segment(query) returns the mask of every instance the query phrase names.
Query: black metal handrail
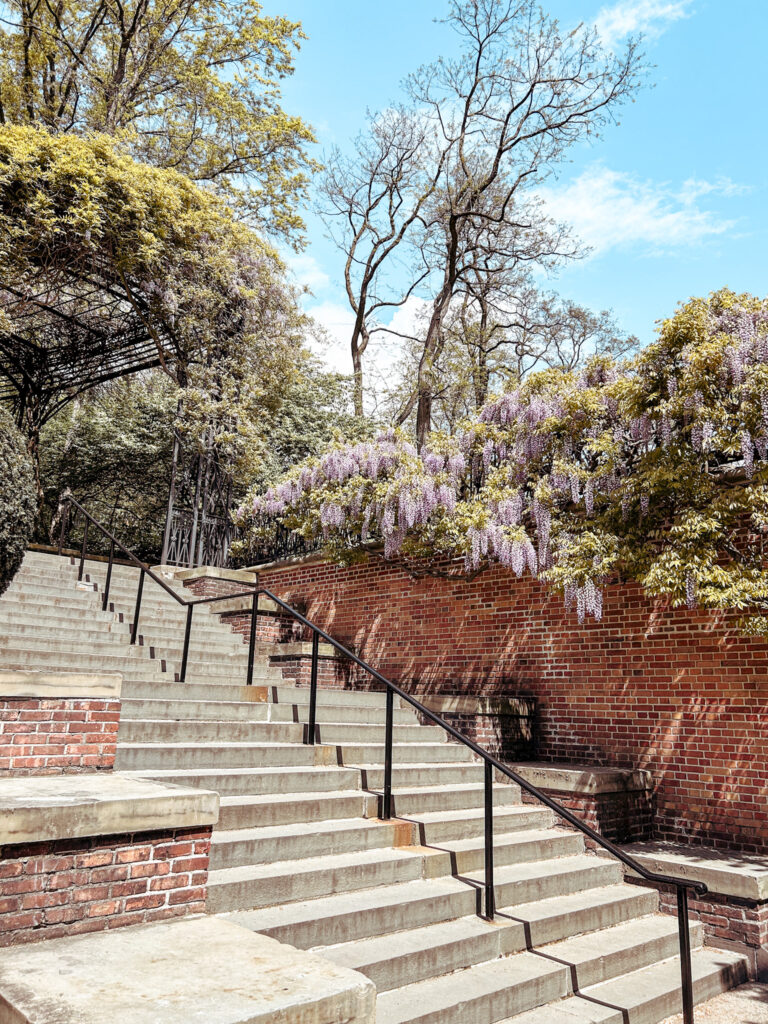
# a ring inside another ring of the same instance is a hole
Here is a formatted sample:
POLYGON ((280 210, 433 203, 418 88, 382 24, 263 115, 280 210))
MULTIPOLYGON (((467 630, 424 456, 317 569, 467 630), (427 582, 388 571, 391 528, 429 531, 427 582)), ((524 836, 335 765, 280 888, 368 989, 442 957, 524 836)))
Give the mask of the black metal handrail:
POLYGON ((213 603, 239 597, 252 597, 252 617, 247 678, 247 686, 252 684, 254 666, 256 625, 258 613, 258 598, 259 592, 255 583, 251 585, 254 589, 231 594, 187 600, 182 597, 132 551, 121 542, 105 527, 100 523, 69 493, 64 493, 60 503, 61 521, 58 548, 59 556, 63 552, 67 523, 71 508, 83 515, 85 522, 78 569, 78 581, 82 581, 87 554, 89 527, 93 526, 111 543, 105 584, 102 599, 102 610, 106 610, 108 605, 115 551, 120 551, 130 563, 140 570, 134 613, 131 623, 130 642, 134 646, 139 635, 138 630, 145 578, 148 577, 187 610, 184 642, 179 677, 180 682, 186 681, 194 608, 199 605, 213 603))
POLYGON ((150 568, 84 509, 70 493, 63 496, 59 555, 63 550, 67 506, 73 506, 86 518, 77 580, 82 580, 87 551, 88 527, 92 523, 110 542, 110 554, 102 606, 107 607, 115 549, 119 549, 140 572, 134 616, 131 626, 131 644, 136 642, 144 581, 147 576, 187 610, 180 679, 185 682, 190 644, 194 606, 242 597, 251 598, 251 619, 249 635, 249 653, 246 685, 252 685, 260 595, 263 595, 312 632, 310 691, 307 727, 304 742, 315 745, 317 738, 317 699, 319 660, 319 643, 321 638, 384 686, 386 702, 384 772, 381 819, 390 820, 393 810, 392 773, 394 734, 394 695, 404 700, 425 718, 440 727, 484 761, 484 916, 491 921, 496 915, 493 838, 493 769, 500 772, 646 881, 676 888, 677 898, 684 1024, 694 1024, 692 967, 689 924, 688 891, 704 896, 709 888, 702 882, 665 875, 647 869, 637 860, 593 829, 571 812, 454 727, 276 595, 254 582, 252 590, 188 601, 181 597, 150 568))
POLYGON ((493 768, 499 771, 646 881, 675 887, 677 896, 684 1024, 694 1024, 693 991, 688 902, 688 889, 703 897, 709 888, 702 882, 669 876, 649 870, 629 854, 593 829, 567 809, 454 727, 361 658, 266 588, 258 590, 312 632, 312 652, 308 725, 304 743, 314 744, 317 738, 316 720, 319 644, 320 637, 386 687, 385 761, 381 819, 388 820, 392 815, 392 777, 394 696, 398 695, 422 715, 469 749, 484 761, 485 831, 484 916, 491 921, 496 913, 493 848, 493 768))

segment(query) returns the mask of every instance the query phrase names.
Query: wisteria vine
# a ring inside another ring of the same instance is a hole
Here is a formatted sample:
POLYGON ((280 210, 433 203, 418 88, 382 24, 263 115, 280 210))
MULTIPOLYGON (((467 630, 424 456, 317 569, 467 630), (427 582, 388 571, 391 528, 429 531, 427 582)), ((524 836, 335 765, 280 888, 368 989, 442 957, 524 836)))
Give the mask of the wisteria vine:
POLYGON ((574 372, 550 370, 533 375, 490 402, 453 437, 435 433, 419 453, 401 431, 387 430, 371 441, 335 446, 321 457, 297 467, 265 494, 250 496, 239 517, 251 525, 275 518, 309 538, 322 538, 331 557, 353 558, 370 542, 381 542, 385 558, 419 559, 428 566, 458 565, 462 572, 475 573, 496 562, 521 577, 526 571, 558 590, 580 619, 602 617, 604 584, 618 578, 638 581, 648 593, 669 595, 675 605, 759 610, 768 604, 768 576, 764 568, 763 543, 768 523, 768 302, 722 290, 706 299, 690 300, 660 327, 659 339, 628 364, 599 357, 574 372))

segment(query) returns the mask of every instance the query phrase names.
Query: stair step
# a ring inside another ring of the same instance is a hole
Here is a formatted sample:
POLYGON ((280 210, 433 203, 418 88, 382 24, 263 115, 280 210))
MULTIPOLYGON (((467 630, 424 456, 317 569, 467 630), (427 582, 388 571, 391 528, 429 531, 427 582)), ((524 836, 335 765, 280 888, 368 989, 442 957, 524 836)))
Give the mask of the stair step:
MULTIPOLYGON (((207 701, 123 698, 121 714, 125 720, 142 719, 243 721, 308 722, 308 705, 266 702, 259 703, 246 701, 207 701)), ((321 713, 339 723, 384 724, 386 711, 370 707, 339 703, 332 705, 323 705, 321 713)), ((405 709, 395 709, 393 721, 397 724, 415 724, 415 714, 405 709)))
MULTIPOLYGON (((196 740, 209 743, 221 740, 228 742, 246 741, 255 742, 261 737, 271 740, 302 743, 305 731, 301 723, 266 721, 228 721, 197 719, 183 720, 148 719, 128 719, 121 720, 119 737, 121 742, 179 742, 196 740)), ((348 739, 384 741, 384 726, 358 723, 331 723, 318 725, 318 743, 342 743, 348 739)), ((399 724, 394 726, 394 738, 396 743, 418 743, 422 738, 425 743, 445 741, 446 733, 441 728, 399 724)))
MULTIPOLYGON (((310 693, 308 687, 298 687, 282 681, 282 676, 277 669, 271 668, 270 672, 277 676, 281 682, 269 686, 267 692, 259 692, 256 687, 249 687, 239 684, 217 684, 214 692, 208 685, 189 682, 177 683, 170 681, 164 683, 161 695, 156 689, 136 683, 125 685, 122 696, 133 698, 149 698, 161 696, 166 699, 181 700, 208 700, 213 693, 216 700, 233 701, 268 701, 273 703, 308 704, 310 693)), ((379 692, 357 691, 321 687, 317 691, 317 708, 339 703, 378 708, 384 707, 385 695, 379 692)), ((395 702, 395 708, 409 706, 398 698, 395 702)), ((279 650, 279 645, 273 645, 274 649, 279 650)))
MULTIPOLYGON (((231 796, 221 798, 219 824, 221 828, 242 828, 356 817, 376 817, 380 809, 380 797, 376 793, 361 791, 324 792, 301 794, 282 794, 271 796, 231 796)), ((484 829, 483 787, 474 783, 449 788, 438 786, 399 790, 395 795, 395 812, 400 819, 417 817, 420 826, 415 833, 425 840, 424 845, 450 838, 460 839, 478 834, 484 829)), ((505 831, 508 822, 542 820, 536 809, 513 804, 520 794, 516 787, 509 787, 510 807, 497 806, 494 816, 494 826, 499 831, 505 831)), ((545 812, 542 819, 549 821, 545 812)))
MULTIPOLYGON (((174 742, 152 743, 127 743, 120 741, 117 746, 116 769, 123 771, 139 771, 151 769, 218 768, 253 768, 316 765, 353 766, 357 763, 368 764, 375 760, 383 761, 383 745, 346 745, 330 746, 264 742, 254 743, 220 742, 210 743, 174 742)), ((395 744, 392 751, 395 759, 400 766, 428 763, 457 763, 470 760, 469 750, 461 745, 444 743, 426 744, 395 744)))
MULTIPOLYGON (((473 916, 398 933, 396 950, 389 935, 328 947, 318 947, 314 950, 337 964, 362 972, 374 982, 379 993, 402 987, 521 951, 519 924, 502 918, 492 922, 473 916)), ((553 962, 567 965, 570 969, 569 985, 582 987, 615 977, 628 965, 647 966, 673 955, 678 945, 677 925, 675 919, 657 915, 623 923, 601 931, 567 939, 536 951, 553 962)))
MULTIPOLYGON (((191 769, 187 770, 161 769, 126 773, 134 776, 199 788, 217 790, 222 796, 300 793, 351 789, 380 791, 383 784, 383 768, 325 767, 320 772, 315 768, 279 768, 191 769)), ((415 786, 420 784, 452 786, 481 781, 483 775, 481 765, 469 761, 459 764, 441 763, 392 766, 393 788, 397 791, 402 787, 415 786)))
MULTIPOLYGON (((478 892, 455 877, 442 877, 287 904, 256 910, 235 912, 228 916, 244 926, 301 948, 340 944, 387 934, 396 947, 398 932, 477 913, 478 892)), ((656 892, 620 882, 614 885, 589 889, 499 910, 496 919, 515 923, 518 929, 517 950, 557 940, 577 933, 611 926, 655 910, 658 900, 656 892)))
POLYGON ((430 978, 380 994, 377 1001, 377 1024, 468 1024, 476 1021, 491 1024, 503 1018, 568 994, 568 968, 529 951, 474 965, 437 978, 430 978))
POLYGON ((252 865, 209 871, 207 912, 219 913, 308 899, 411 880, 423 877, 423 852, 407 848, 364 851, 281 862, 277 864, 252 865))
MULTIPOLYGON (((411 880, 429 873, 428 859, 439 854, 420 848, 406 848, 402 850, 372 851, 283 862, 270 865, 252 865, 211 872, 209 876, 209 908, 214 912, 257 908, 276 903, 311 899, 335 893, 411 880)), ((530 902, 534 899, 617 882, 622 878, 619 865, 582 855, 499 867, 495 873, 497 903, 507 906, 516 902, 530 902)), ((480 890, 482 883, 482 872, 479 877, 463 876, 463 882, 480 890)), ((442 857, 443 862, 450 871, 450 857, 442 857)))
MULTIPOLYGON (((676 956, 659 963, 645 967, 591 987, 552 1005, 544 1005, 506 1019, 498 1024, 654 1024, 682 1011, 680 959, 676 956)), ((692 952, 693 997, 697 1005, 747 980, 745 959, 734 953, 710 947, 703 947, 692 952)))

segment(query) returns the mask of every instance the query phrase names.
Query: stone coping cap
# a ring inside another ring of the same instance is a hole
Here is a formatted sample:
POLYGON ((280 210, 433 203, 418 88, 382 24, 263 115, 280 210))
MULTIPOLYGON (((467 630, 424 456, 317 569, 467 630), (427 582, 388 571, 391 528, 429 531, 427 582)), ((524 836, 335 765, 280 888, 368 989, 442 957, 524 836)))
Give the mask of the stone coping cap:
POLYGON ((164 565, 152 567, 156 571, 172 577, 180 581, 186 581, 211 578, 234 582, 251 583, 257 582, 257 574, 251 571, 243 569, 234 569, 218 568, 211 566, 201 566, 193 568, 182 568, 175 566, 164 565))
POLYGON ((477 696, 429 695, 422 695, 417 697, 424 706, 438 714, 471 714, 528 717, 534 710, 535 702, 533 698, 522 698, 506 696, 482 695, 477 696))
MULTIPOLYGON (((219 601, 211 604, 209 607, 212 613, 219 614, 238 612, 250 613, 252 609, 253 599, 249 596, 241 596, 219 601)), ((262 594, 259 598, 258 607, 260 612, 266 612, 276 614, 282 611, 276 603, 262 594)))
POLYGON ((9 777, 0 779, 0 845, 41 842, 53 840, 141 832, 162 831, 211 825, 218 821, 219 797, 217 793, 104 772, 78 775, 9 777))
POLYGON ((1 670, 0 675, 0 698, 83 699, 120 699, 123 678, 121 673, 100 673, 96 674, 23 670, 1 670))
POLYGON ((125 1024, 257 1024, 319 1024, 343 1021, 347 1024, 375 1024, 376 988, 365 976, 309 952, 294 948, 221 918, 196 916, 177 921, 135 926, 86 935, 70 936, 4 949, 0 965, 1 1015, 6 1024, 103 1024, 104 1020, 125 1024))
POLYGON ((650 771, 635 769, 622 769, 553 762, 538 762, 516 763, 510 762, 509 766, 527 781, 541 789, 576 794, 595 795, 643 790, 649 789, 653 783, 650 771))
POLYGON ((662 842, 628 844, 622 848, 634 857, 645 867, 656 872, 704 882, 712 893, 757 901, 768 901, 768 856, 763 856, 662 842))
MULTIPOLYGON (((271 658, 306 656, 311 656, 312 652, 312 646, 311 642, 287 642, 283 643, 274 643, 270 645, 270 654, 271 658)), ((318 652, 320 657, 336 657, 341 658, 345 657, 332 645, 321 641, 318 645, 318 652)))

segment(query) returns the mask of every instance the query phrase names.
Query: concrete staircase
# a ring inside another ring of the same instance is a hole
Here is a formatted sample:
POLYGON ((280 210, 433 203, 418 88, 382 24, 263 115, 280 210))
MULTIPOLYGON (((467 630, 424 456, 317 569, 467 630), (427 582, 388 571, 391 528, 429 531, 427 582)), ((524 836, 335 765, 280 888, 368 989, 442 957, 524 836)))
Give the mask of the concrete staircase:
MULTIPOLYGON (((519 788, 500 779, 495 790, 495 851, 498 916, 492 924, 478 917, 483 876, 483 770, 464 746, 448 742, 442 729, 420 725, 409 706, 396 708, 393 781, 397 819, 379 820, 384 742, 384 696, 376 693, 322 690, 318 694, 318 745, 304 745, 309 691, 286 684, 268 662, 268 645, 260 645, 253 688, 243 686, 248 649, 211 612, 197 609, 187 683, 177 683, 185 610, 147 580, 141 619, 142 646, 128 647, 128 630, 137 585, 134 569, 115 568, 108 612, 98 610, 105 566, 88 562, 88 582, 78 589, 75 566, 51 556, 30 553, 10 590, 0 600, 0 655, 12 667, 112 667, 125 673, 117 768, 131 775, 220 791, 221 811, 212 846, 208 909, 289 944, 314 951, 370 977, 378 987, 378 1024, 588 1024, 656 1024, 680 1008, 677 919, 658 914, 656 892, 625 883, 620 863, 586 851, 580 834, 557 827, 549 810, 522 802, 519 788)), ((700 929, 693 926, 695 999, 704 1000, 744 979, 744 963, 738 955, 702 946, 700 929)))

